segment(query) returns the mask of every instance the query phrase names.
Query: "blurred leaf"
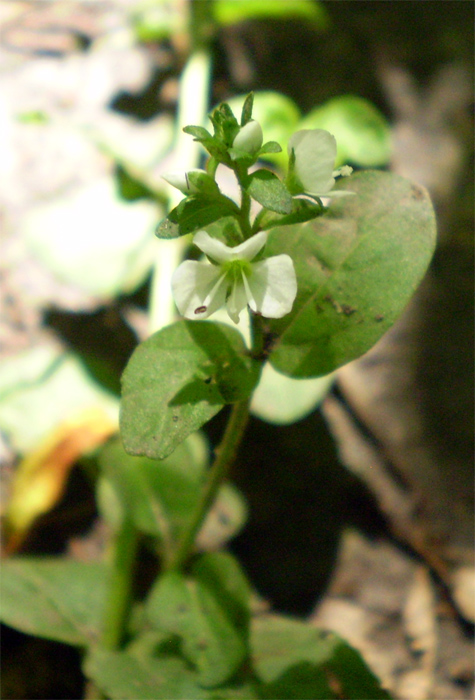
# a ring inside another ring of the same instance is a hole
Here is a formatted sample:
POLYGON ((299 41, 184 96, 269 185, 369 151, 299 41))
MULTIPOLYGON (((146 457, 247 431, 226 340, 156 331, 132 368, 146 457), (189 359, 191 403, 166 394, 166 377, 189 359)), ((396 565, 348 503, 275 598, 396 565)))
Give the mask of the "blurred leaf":
POLYGON ((165 636, 150 632, 146 644, 136 643, 125 652, 108 652, 97 647, 91 650, 84 663, 84 672, 106 696, 114 700, 123 700, 128 697, 137 700, 256 700, 258 696, 251 683, 231 683, 216 690, 205 689, 199 683, 198 675, 183 658, 173 653, 173 638, 167 642, 165 636))
POLYGON ((153 198, 154 194, 146 185, 131 174, 123 164, 117 164, 116 169, 116 175, 119 194, 122 199, 129 201, 135 201, 142 199, 153 198))
POLYGON ((391 697, 381 687, 377 679, 365 664, 360 655, 345 642, 332 633, 322 631, 308 624, 282 616, 267 615, 258 617, 253 621, 251 639, 252 654, 256 673, 263 684, 260 697, 283 700, 338 700, 343 697, 349 700, 387 700, 391 697))
POLYGON ((139 41, 148 42, 159 42, 164 40, 184 31, 184 20, 183 13, 179 11, 179 7, 173 1, 165 0, 154 0, 154 3, 146 2, 133 3, 130 7, 132 26, 139 41))
POLYGON ((51 434, 67 419, 87 410, 96 408, 106 413, 113 422, 117 422, 118 400, 93 381, 75 354, 60 351, 54 343, 45 343, 4 359, 0 366, 0 424, 10 443, 17 452, 24 453, 36 448, 47 435, 51 434))
POLYGON ((142 455, 161 460, 170 454, 185 438, 204 424, 226 404, 241 400, 249 396, 257 382, 260 366, 247 355, 243 339, 239 332, 223 324, 205 321, 180 321, 161 330, 150 337, 135 350, 123 374, 123 392, 121 406, 121 433, 125 449, 131 454, 142 455))
POLYGON ((93 407, 76 414, 65 420, 54 430, 45 436, 44 440, 17 466, 11 485, 11 494, 5 510, 5 520, 9 541, 8 545, 10 549, 17 545, 36 518, 52 509, 61 497, 71 468, 80 456, 92 451, 117 431, 117 424, 101 408, 93 407))
POLYGON ((188 663, 178 656, 168 655, 146 655, 127 652, 112 652, 96 647, 91 649, 85 661, 84 672, 107 697, 113 700, 123 700, 128 697, 137 700, 182 700, 204 700, 210 697, 208 692, 199 685, 197 674, 191 670, 188 663))
POLYGON ((238 0, 215 0, 215 17, 218 23, 222 25, 234 24, 243 21, 264 18, 287 19, 297 18, 311 21, 318 29, 325 29, 328 25, 328 16, 323 4, 316 2, 308 2, 308 0, 292 0, 292 2, 285 2, 281 0, 238 0))
POLYGON ((153 230, 157 216, 157 207, 146 201, 126 203, 118 197, 113 179, 109 178, 94 182, 81 190, 50 203, 40 204, 26 216, 24 224, 24 235, 27 248, 37 259, 59 279, 105 300, 111 299, 121 293, 130 293, 142 283, 149 272, 152 260, 153 230))
POLYGON ((288 253, 293 259, 298 281, 298 292, 291 314, 269 322, 270 330, 279 337, 270 355, 270 361, 277 370, 294 377, 315 377, 325 375, 369 350, 401 314, 424 275, 433 253, 436 233, 435 217, 429 196, 424 189, 396 175, 369 170, 344 179, 338 187, 356 192, 356 196, 334 200, 326 214, 309 223, 272 229, 268 235, 267 254, 288 253))
POLYGON ((50 119, 49 115, 45 112, 41 110, 33 110, 18 114, 16 118, 18 122, 26 124, 43 125, 50 123, 50 119))
POLYGON ((236 673, 246 657, 248 650, 247 646, 249 613, 249 586, 236 560, 230 554, 220 553, 203 554, 192 567, 189 578, 177 572, 165 573, 157 582, 150 593, 146 605, 148 619, 158 630, 179 635, 183 640, 183 655, 197 667, 200 683, 207 687, 214 687, 225 682, 236 673))
POLYGON ((311 379, 294 379, 286 376, 275 370, 270 363, 265 363, 259 383, 253 394, 250 410, 253 415, 272 424, 279 425, 287 425, 304 418, 318 406, 328 393, 334 381, 333 374, 311 379))
POLYGON ((335 136, 337 143, 337 157, 336 166, 348 163, 365 168, 380 167, 388 164, 392 153, 391 132, 389 124, 385 118, 373 104, 362 97, 351 95, 343 95, 332 99, 308 113, 298 125, 297 129, 325 129, 335 136))
POLYGON ((201 433, 194 433, 181 443, 169 457, 159 461, 130 455, 125 452, 119 439, 110 443, 100 452, 99 463, 105 476, 114 484, 117 496, 133 519, 138 530, 163 540, 166 546, 171 548, 192 514, 200 496, 203 479, 208 462, 208 448, 201 433))
POLYGON ((57 558, 39 557, 5 558, 2 563, 0 607, 0 619, 6 624, 24 633, 77 646, 86 646, 97 640, 101 622, 103 601, 105 594, 105 567, 98 563, 87 563, 57 558))
POLYGON ((197 536, 196 544, 200 550, 215 550, 221 548, 226 542, 237 534, 245 524, 248 513, 247 504, 241 492, 233 485, 228 483, 224 483, 219 490, 217 497, 212 507, 208 512, 202 527, 197 536))

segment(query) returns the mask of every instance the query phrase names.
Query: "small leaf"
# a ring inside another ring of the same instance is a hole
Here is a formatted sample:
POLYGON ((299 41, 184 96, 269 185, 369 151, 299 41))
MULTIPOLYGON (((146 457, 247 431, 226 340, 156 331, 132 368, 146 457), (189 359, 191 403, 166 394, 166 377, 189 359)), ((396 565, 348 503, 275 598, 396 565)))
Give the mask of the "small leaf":
POLYGON ((268 170, 261 169, 254 172, 250 175, 249 182, 246 188, 249 195, 265 208, 281 214, 288 214, 292 211, 293 203, 293 199, 285 186, 275 174, 268 170))
POLYGON ((245 126, 252 118, 252 114, 254 98, 254 93, 252 92, 246 96, 242 109, 241 118, 241 126, 245 126))
POLYGON ((261 147, 259 151, 259 155, 261 155, 273 153, 278 153, 282 152, 282 148, 278 142, 274 141, 268 141, 261 147))
POLYGON ((146 603, 147 618, 160 631, 177 634, 183 639, 183 652, 186 658, 196 666, 201 684, 207 687, 214 687, 225 682, 235 674, 247 656, 247 647, 249 612, 249 590, 248 585, 235 559, 230 555, 221 553, 203 555, 193 567, 190 578, 176 572, 165 573, 153 587, 146 603))
POLYGON ((203 127, 199 126, 194 126, 190 125, 183 128, 183 132, 188 134, 194 136, 196 141, 201 141, 213 138, 211 134, 203 127))
POLYGON ((105 593, 105 569, 103 565, 49 557, 17 557, 6 559, 2 563, 0 607, 0 619, 6 624, 24 633, 57 641, 76 646, 87 646, 97 640, 102 622, 102 610, 105 593))
POLYGON ((320 204, 303 199, 293 198, 293 209, 290 214, 280 215, 268 210, 261 210, 257 216, 253 228, 255 230, 268 230, 277 226, 286 226, 297 223, 302 223, 312 220, 324 213, 325 208, 320 204))
POLYGON ((205 321, 180 321, 157 332, 138 347, 133 354, 123 375, 123 391, 121 407, 121 434, 126 451, 133 454, 162 459, 171 453, 179 443, 209 420, 226 404, 241 400, 249 396, 258 380, 260 365, 249 357, 242 337, 239 332, 224 324, 205 321))
POLYGON ((291 312, 283 318, 269 323, 270 328, 278 337, 269 359, 277 370, 294 377, 314 377, 327 374, 369 350, 401 314, 425 273, 434 250, 436 229, 434 213, 427 191, 395 174, 367 171, 342 180, 338 188, 354 191, 357 196, 334 199, 326 214, 306 224, 271 229, 267 245, 268 254, 287 253, 292 257, 298 280, 298 293, 291 312))
POLYGON ((168 217, 159 224, 156 230, 157 237, 167 239, 176 238, 196 231, 226 216, 239 214, 239 209, 235 203, 224 195, 212 196, 201 194, 197 194, 184 198, 178 206, 169 213, 168 217))

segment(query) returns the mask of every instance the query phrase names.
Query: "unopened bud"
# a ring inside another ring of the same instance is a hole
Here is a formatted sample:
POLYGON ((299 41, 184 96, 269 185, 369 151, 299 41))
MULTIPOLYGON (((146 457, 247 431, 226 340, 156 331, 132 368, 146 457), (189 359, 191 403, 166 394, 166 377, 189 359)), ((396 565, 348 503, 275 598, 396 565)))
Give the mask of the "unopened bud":
POLYGON ((255 154, 261 148, 263 141, 263 134, 261 126, 256 120, 251 120, 240 129, 235 138, 233 143, 233 147, 250 154, 255 154))

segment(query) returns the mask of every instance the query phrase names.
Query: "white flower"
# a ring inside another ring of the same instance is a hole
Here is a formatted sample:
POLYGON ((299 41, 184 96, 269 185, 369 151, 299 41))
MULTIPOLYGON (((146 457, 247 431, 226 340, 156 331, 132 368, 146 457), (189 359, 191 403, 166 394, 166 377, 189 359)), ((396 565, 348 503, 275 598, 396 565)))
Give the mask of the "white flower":
POLYGON ((256 120, 251 120, 239 130, 233 141, 233 147, 246 152, 252 155, 256 153, 261 148, 263 141, 263 133, 261 125, 256 120))
POLYGON ((254 263, 251 262, 264 246, 267 239, 267 232, 260 232, 233 248, 210 236, 204 231, 199 231, 194 238, 194 244, 215 263, 191 261, 185 261, 177 269, 172 278, 172 292, 179 311, 187 319, 202 319, 207 318, 225 304, 229 316, 235 323, 239 323, 239 314, 246 306, 268 318, 279 318, 290 312, 297 292, 297 283, 292 259, 285 254, 270 257, 254 263))
POLYGON ((334 171, 337 149, 335 137, 326 130, 318 129, 305 129, 296 132, 289 138, 288 149, 289 155, 294 151, 295 161, 287 179, 287 184, 292 194, 307 194, 318 197, 330 197, 355 194, 347 191, 332 191, 336 176, 347 176, 353 171, 348 165, 334 171))

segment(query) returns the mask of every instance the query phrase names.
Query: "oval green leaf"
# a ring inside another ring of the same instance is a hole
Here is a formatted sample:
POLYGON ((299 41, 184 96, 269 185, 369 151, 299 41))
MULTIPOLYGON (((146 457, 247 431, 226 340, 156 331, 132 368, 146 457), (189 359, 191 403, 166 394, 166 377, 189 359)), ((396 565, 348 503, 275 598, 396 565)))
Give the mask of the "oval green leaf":
POLYGON ((337 188, 354 191, 357 196, 334 199, 326 215, 305 224, 271 229, 266 249, 269 255, 287 253, 293 258, 298 282, 298 293, 291 313, 281 319, 269 322, 270 330, 278 336, 269 360, 282 373, 295 377, 314 377, 327 374, 369 350, 401 314, 425 273, 434 250, 436 233, 435 215, 427 191, 397 175, 367 170, 341 182, 337 188))
POLYGON ((122 376, 122 392, 120 426, 123 443, 127 453, 147 456, 154 459, 162 459, 172 453, 178 444, 208 421, 226 404, 245 399, 250 395, 258 380, 260 365, 249 357, 241 334, 227 325, 208 321, 180 321, 155 333, 135 350, 122 376))

